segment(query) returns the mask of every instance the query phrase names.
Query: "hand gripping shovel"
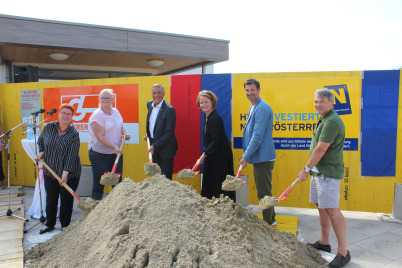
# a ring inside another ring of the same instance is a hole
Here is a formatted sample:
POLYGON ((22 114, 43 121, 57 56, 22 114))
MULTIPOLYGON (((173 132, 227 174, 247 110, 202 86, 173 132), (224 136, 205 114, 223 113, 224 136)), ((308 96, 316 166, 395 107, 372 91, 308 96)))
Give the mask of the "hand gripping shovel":
MULTIPOLYGON (((105 185, 109 185, 113 186, 118 184, 119 180, 121 174, 119 173, 116 174, 115 171, 116 171, 118 162, 121 155, 121 153, 118 153, 111 172, 105 172, 105 174, 101 176, 100 184, 105 185)), ((125 137, 123 134, 120 149, 121 151, 124 145, 125 137)))
MULTIPOLYGON (((149 163, 145 164, 144 167, 145 174, 148 176, 153 176, 156 174, 161 174, 161 170, 157 163, 153 163, 152 156, 152 155, 149 151, 148 155, 149 157, 149 163)), ((150 144, 149 137, 147 137, 147 139, 148 151, 150 148, 150 144)))
POLYGON ((204 152, 199 159, 197 161, 191 170, 189 169, 184 169, 180 171, 179 172, 177 178, 178 179, 186 179, 194 177, 195 175, 199 173, 199 172, 195 170, 197 169, 200 163, 200 159, 206 154, 204 152))
POLYGON ((229 175, 227 175, 226 179, 222 184, 222 190, 227 191, 234 191, 238 190, 243 186, 246 181, 246 179, 240 179, 241 172, 243 168, 243 165, 240 165, 238 171, 236 175, 236 177, 229 175))
MULTIPOLYGON (((37 161, 41 162, 46 169, 61 183, 62 180, 42 159, 38 158, 37 161)), ((75 198, 79 201, 80 201, 80 197, 65 183, 62 183, 61 186, 65 187, 71 194, 75 198)))

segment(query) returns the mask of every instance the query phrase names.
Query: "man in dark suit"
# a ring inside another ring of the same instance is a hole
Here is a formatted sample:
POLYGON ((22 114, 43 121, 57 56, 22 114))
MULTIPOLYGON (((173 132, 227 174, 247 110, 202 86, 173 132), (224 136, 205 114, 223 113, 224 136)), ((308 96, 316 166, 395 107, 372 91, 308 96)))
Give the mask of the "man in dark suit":
POLYGON ((151 146, 149 152, 152 154, 153 162, 158 164, 160 166, 162 174, 164 174, 168 179, 172 179, 174 161, 174 157, 178 148, 178 144, 175 135, 176 114, 173 106, 164 100, 165 91, 161 84, 155 84, 152 88, 152 95, 153 101, 148 101, 147 105, 148 111, 146 125, 147 137, 149 137, 151 146))

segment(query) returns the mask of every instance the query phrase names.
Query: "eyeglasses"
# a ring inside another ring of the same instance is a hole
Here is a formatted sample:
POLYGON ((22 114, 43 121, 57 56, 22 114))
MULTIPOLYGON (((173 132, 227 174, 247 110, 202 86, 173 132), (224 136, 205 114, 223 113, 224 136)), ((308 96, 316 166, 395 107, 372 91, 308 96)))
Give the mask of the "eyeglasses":
POLYGON ((111 100, 114 98, 110 97, 101 97, 98 99, 103 100, 111 100))
POLYGON ((60 112, 61 115, 69 117, 73 116, 73 114, 71 113, 60 112))
POLYGON ((199 95, 204 94, 210 94, 210 91, 206 90, 202 90, 204 91, 201 91, 198 93, 199 95))

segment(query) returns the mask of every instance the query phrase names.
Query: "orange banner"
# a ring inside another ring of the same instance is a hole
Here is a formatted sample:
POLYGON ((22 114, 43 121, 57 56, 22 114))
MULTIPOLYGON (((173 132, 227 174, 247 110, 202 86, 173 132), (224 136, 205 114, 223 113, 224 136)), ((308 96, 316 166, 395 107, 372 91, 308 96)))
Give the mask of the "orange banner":
POLYGON ((114 98, 113 106, 119 110, 123 118, 124 126, 125 130, 133 137, 126 143, 139 144, 139 117, 138 84, 121 84, 119 85, 103 85, 93 86, 71 87, 49 88, 44 88, 44 107, 46 111, 56 108, 56 110, 61 103, 69 103, 77 110, 72 120, 75 126, 80 133, 81 142, 89 142, 89 133, 88 122, 89 118, 98 107, 98 99, 100 91, 106 88, 111 88, 114 92, 113 96, 114 98))

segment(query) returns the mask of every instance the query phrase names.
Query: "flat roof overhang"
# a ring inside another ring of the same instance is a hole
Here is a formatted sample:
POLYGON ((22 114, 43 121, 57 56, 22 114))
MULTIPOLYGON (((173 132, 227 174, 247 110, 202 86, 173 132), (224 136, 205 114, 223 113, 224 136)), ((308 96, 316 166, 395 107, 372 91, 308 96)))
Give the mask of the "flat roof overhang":
POLYGON ((70 70, 74 71, 85 70, 135 73, 145 75, 163 75, 191 69, 205 65, 213 64, 229 60, 229 41, 216 39, 140 30, 83 24, 36 19, 4 15, 0 15, 0 63, 10 62, 14 65, 33 65, 45 70, 70 70), (55 61, 48 56, 52 53, 61 53, 68 54, 69 58, 63 61, 55 61), (152 59, 164 60, 164 64, 158 67, 152 66, 147 62, 152 59))

